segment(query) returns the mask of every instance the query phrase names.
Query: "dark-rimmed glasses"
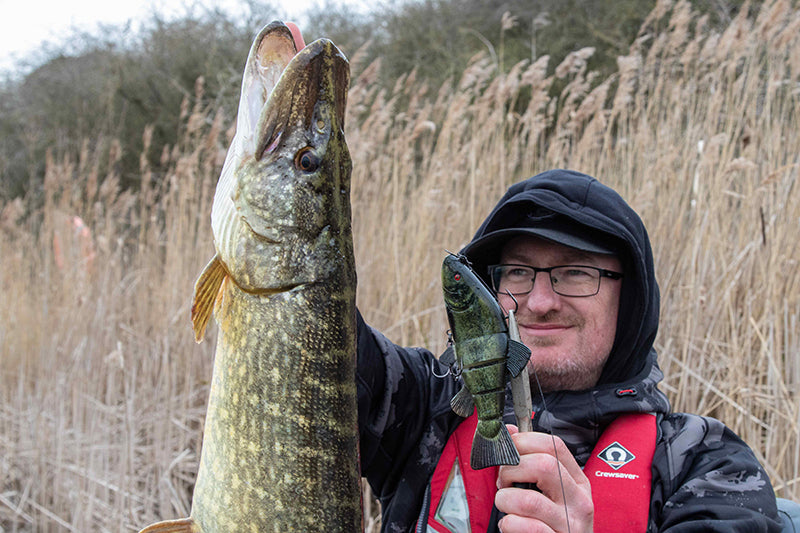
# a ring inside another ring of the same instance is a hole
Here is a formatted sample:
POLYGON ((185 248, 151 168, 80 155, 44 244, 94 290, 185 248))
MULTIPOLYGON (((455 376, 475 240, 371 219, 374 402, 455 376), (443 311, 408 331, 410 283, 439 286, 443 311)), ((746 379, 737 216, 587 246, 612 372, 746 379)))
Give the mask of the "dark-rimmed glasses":
POLYGON ((623 278, 622 273, 591 266, 577 265, 562 265, 545 268, 538 268, 525 265, 510 264, 490 265, 488 269, 492 289, 499 294, 509 292, 514 295, 523 295, 532 291, 537 273, 542 272, 548 273, 553 291, 557 294, 570 297, 586 297, 596 295, 599 291, 601 278, 605 277, 616 280, 623 278))

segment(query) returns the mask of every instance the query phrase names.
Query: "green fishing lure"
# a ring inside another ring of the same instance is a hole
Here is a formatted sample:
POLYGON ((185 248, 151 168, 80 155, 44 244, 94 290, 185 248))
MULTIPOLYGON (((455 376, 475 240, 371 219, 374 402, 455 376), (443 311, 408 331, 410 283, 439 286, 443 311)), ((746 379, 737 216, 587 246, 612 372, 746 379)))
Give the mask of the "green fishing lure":
POLYGON ((503 311, 493 293, 471 268, 465 257, 451 254, 443 260, 442 271, 443 294, 453 341, 439 361, 451 368, 453 373, 461 376, 464 386, 452 399, 451 407, 459 416, 468 417, 477 409, 478 422, 472 446, 471 467, 477 469, 500 465, 515 465, 519 463, 519 455, 502 420, 505 402, 506 384, 509 376, 516 376, 527 365, 531 352, 524 344, 510 339, 503 311))

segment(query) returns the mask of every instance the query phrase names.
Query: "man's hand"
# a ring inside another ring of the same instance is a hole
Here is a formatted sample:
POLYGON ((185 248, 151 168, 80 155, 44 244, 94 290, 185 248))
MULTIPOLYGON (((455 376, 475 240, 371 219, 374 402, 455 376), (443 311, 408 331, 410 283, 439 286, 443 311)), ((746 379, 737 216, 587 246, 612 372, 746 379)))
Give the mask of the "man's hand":
POLYGON ((518 466, 500 466, 497 484, 499 489, 495 497, 495 504, 500 511, 507 514, 498 524, 503 533, 531 532, 542 532, 575 533, 592 531, 594 511, 589 481, 562 440, 547 434, 534 432, 519 433, 516 427, 509 425, 509 430, 521 457, 518 466), (513 483, 535 483, 540 491, 512 487, 513 483), (568 529, 566 508, 568 512, 569 524, 568 529), (560 462, 560 477, 558 466, 560 462), (553 445, 554 437, 556 450, 553 445))

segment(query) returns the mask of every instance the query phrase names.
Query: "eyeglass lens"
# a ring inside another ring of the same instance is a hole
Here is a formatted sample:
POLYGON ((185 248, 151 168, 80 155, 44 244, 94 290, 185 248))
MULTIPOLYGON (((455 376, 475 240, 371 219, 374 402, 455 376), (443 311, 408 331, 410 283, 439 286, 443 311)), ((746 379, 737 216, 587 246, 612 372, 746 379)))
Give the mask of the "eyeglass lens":
POLYGON ((553 291, 563 296, 590 296, 595 294, 599 291, 600 279, 600 269, 594 267, 569 265, 546 268, 536 268, 519 265, 499 265, 492 267, 491 276, 493 288, 499 293, 510 292, 515 295, 520 295, 528 293, 533 289, 536 273, 541 272, 548 273, 553 291))

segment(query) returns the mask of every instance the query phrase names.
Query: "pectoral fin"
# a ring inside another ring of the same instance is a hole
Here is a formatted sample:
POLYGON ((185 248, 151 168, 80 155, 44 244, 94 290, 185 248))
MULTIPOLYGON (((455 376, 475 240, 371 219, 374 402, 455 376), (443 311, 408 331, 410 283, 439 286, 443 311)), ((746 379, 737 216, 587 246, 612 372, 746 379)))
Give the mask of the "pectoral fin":
POLYGON ((524 344, 515 340, 509 339, 508 343, 507 368, 512 377, 516 377, 526 366, 531 356, 531 350, 524 344))
POLYGON ((474 401, 472 395, 466 387, 462 387, 456 395, 451 400, 451 409, 458 415, 465 418, 471 416, 474 410, 474 401))
POLYGON ((194 295, 191 313, 191 318, 196 342, 201 342, 212 313, 223 282, 228 274, 218 254, 216 254, 204 269, 200 275, 195 285, 194 295))
POLYGON ((141 530, 139 533, 201 533, 200 527, 190 518, 185 518, 183 519, 164 521, 153 524, 141 530))

